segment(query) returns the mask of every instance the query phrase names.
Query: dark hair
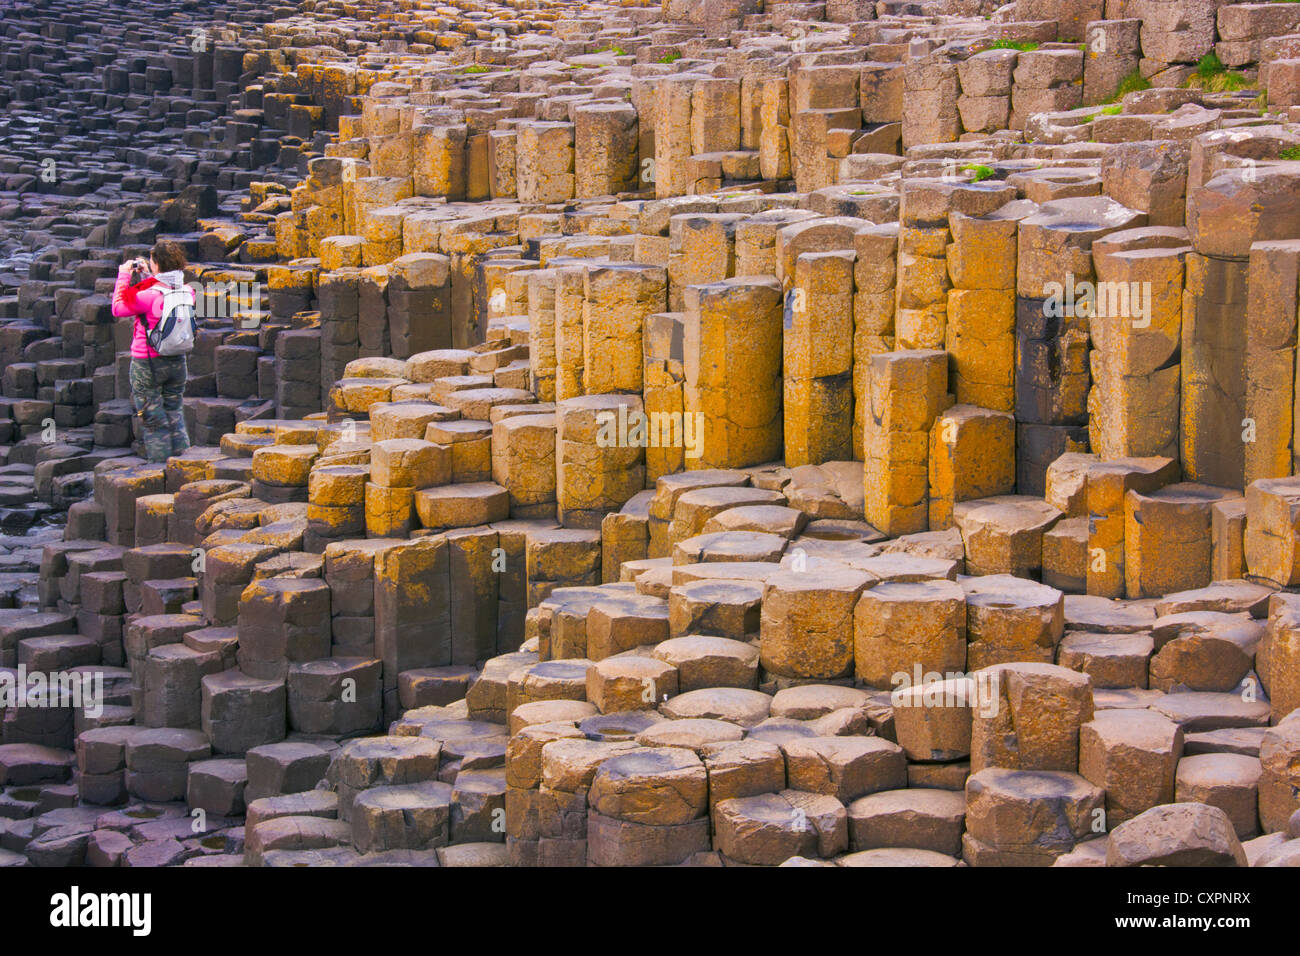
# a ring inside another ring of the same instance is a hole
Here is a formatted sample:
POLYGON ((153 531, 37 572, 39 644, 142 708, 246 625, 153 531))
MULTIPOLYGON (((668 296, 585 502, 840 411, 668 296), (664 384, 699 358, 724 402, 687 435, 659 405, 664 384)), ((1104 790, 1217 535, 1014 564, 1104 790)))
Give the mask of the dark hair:
POLYGON ((160 240, 152 247, 150 255, 160 272, 167 272, 181 270, 186 266, 187 260, 178 243, 168 240, 160 240))

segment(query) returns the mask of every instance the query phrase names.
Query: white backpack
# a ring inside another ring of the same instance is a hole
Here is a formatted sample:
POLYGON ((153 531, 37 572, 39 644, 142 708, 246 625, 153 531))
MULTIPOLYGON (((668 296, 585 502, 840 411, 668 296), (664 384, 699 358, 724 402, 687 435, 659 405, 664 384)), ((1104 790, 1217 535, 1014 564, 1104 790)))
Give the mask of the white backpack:
POLYGON ((150 347, 161 356, 167 357, 187 354, 193 350, 197 332, 195 313, 189 288, 185 286, 172 287, 164 283, 163 304, 160 318, 156 325, 147 332, 147 340, 150 347))

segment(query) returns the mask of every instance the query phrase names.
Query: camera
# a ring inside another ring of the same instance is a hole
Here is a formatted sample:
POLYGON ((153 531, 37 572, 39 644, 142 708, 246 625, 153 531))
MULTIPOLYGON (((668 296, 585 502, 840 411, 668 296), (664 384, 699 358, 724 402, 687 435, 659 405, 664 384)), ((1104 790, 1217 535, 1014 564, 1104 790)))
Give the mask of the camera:
POLYGON ((129 279, 129 285, 136 285, 143 281, 147 274, 147 269, 143 260, 138 258, 131 261, 131 269, 129 279))

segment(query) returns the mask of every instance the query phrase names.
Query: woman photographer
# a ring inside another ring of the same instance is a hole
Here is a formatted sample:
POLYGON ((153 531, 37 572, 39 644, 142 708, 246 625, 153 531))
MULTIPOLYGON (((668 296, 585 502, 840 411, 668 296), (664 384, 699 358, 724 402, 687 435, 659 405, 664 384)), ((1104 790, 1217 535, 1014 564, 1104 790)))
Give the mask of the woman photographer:
POLYGON ((112 314, 116 317, 134 316, 129 376, 134 406, 142 420, 145 457, 152 462, 162 462, 185 451, 190 445, 183 414, 183 396, 187 374, 186 355, 161 355, 150 344, 149 334, 164 317, 165 301, 170 296, 174 302, 179 291, 183 289, 192 308, 195 296, 184 284, 185 257, 177 243, 161 239, 152 248, 148 260, 134 259, 120 265, 112 298, 112 314))

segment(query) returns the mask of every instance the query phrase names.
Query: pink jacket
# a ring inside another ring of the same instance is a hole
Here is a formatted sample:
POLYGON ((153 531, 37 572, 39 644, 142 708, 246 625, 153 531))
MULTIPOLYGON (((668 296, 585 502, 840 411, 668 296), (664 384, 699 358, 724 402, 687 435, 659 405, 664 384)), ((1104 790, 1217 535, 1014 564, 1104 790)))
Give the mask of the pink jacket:
MULTIPOLYGON (((165 285, 175 288, 184 285, 184 273, 180 270, 160 273, 156 276, 149 276, 135 286, 129 285, 130 273, 130 263, 124 263, 119 268, 112 299, 111 312, 114 317, 134 316, 131 354, 133 358, 158 358, 158 353, 148 346, 145 328, 152 329, 161 317, 164 297, 165 285)), ((195 299, 193 290, 189 289, 191 304, 195 299)))

